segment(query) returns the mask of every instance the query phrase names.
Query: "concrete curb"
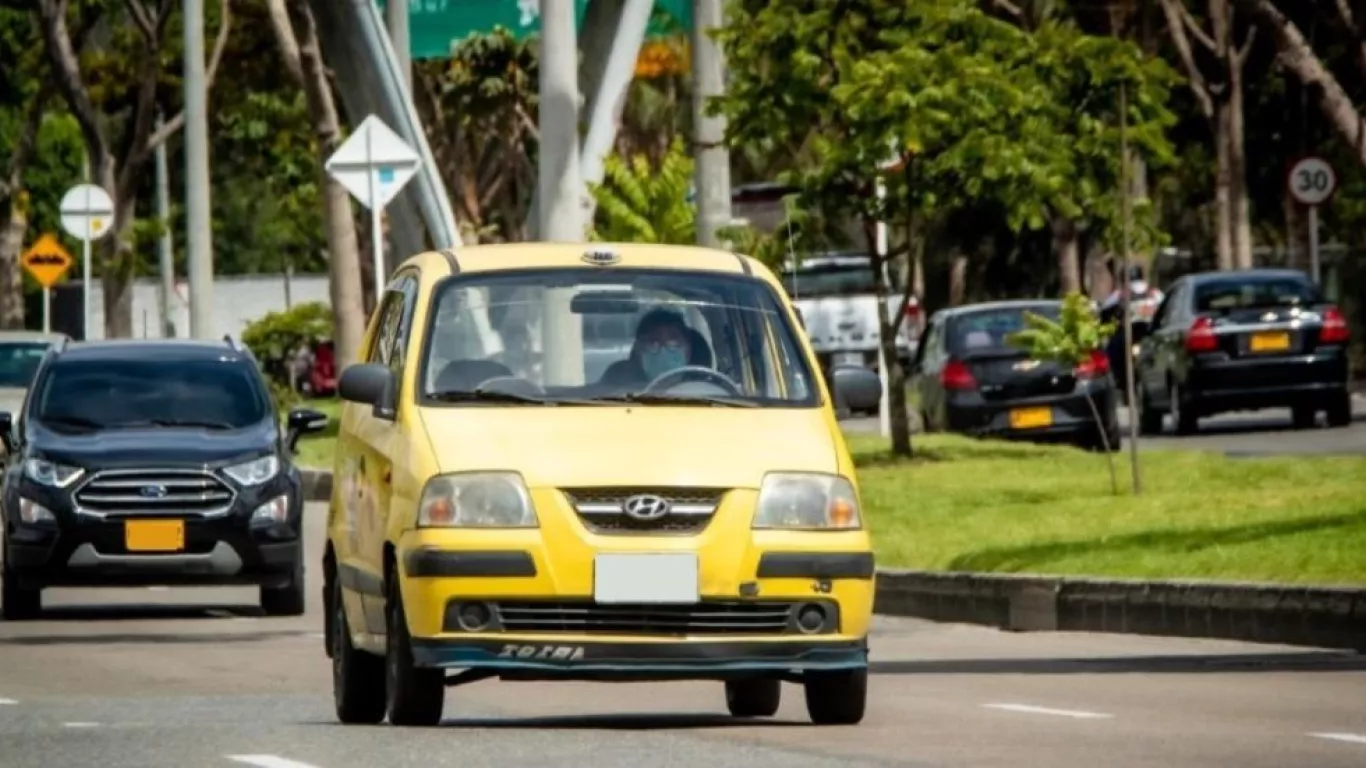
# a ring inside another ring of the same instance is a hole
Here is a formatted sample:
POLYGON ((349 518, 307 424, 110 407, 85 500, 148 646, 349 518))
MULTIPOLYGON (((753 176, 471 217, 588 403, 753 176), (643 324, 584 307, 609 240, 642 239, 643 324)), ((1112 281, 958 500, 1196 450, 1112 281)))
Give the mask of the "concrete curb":
MULTIPOLYGON (((1366 588, 1175 580, 1157 581, 1027 575, 878 569, 876 580, 875 610, 878 614, 983 625, 1011 631, 1073 631, 1210 638, 1366 651, 1366 588)), ((331 500, 332 472, 301 468, 305 499, 312 501, 331 500)))

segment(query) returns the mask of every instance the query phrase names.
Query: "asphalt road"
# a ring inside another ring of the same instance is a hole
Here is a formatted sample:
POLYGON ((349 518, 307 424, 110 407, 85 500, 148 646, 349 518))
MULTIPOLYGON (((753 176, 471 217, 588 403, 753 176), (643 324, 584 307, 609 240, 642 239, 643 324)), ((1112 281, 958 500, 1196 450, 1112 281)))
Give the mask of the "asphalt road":
MULTIPOLYGON (((1366 398, 1356 394, 1353 399, 1355 419, 1348 428, 1330 429, 1325 426, 1321 415, 1315 430, 1293 430, 1289 409, 1276 409, 1223 415, 1200 420, 1200 431, 1194 435, 1178 437, 1172 433, 1170 423, 1164 435, 1140 438, 1140 447, 1156 449, 1183 449, 1224 452, 1233 455, 1334 454, 1366 454, 1366 398)), ((878 418, 859 417, 846 419, 841 422, 847 434, 877 434, 878 418)), ((1128 410, 1121 407, 1119 413, 1127 444, 1128 410)))
MULTIPOLYGON (((736 721, 726 717, 720 684, 562 684, 482 682, 448 690, 446 720, 440 728, 342 727, 334 720, 316 587, 306 617, 288 619, 258 618, 254 589, 55 590, 44 596, 52 610, 40 622, 0 623, 0 765, 4 768, 181 768, 244 765, 265 768, 398 768, 406 766, 748 766, 1022 766, 1135 768, 1299 766, 1358 768, 1366 763, 1366 658, 1354 654, 1212 641, 1075 634, 1011 634, 973 627, 884 618, 876 625, 869 715, 860 727, 810 727, 798 688, 785 686, 783 708, 773 720, 736 721)), ((319 561, 323 509, 310 506, 310 564, 319 561)))

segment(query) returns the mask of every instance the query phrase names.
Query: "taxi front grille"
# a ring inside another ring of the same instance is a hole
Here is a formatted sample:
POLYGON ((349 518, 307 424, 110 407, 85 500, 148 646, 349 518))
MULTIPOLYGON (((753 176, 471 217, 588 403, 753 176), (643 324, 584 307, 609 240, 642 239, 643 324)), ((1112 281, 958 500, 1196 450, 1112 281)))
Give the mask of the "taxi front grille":
POLYGON ((594 533, 624 535, 637 534, 667 534, 694 535, 704 530, 712 518, 722 499, 726 489, 694 488, 619 487, 615 488, 575 488, 562 490, 584 525, 594 533), (654 517, 632 514, 631 500, 645 497, 662 500, 667 507, 667 512, 654 517))
POLYGON ((668 635, 785 634, 793 625, 794 613, 799 604, 775 601, 713 601, 684 605, 599 604, 570 601, 546 602, 497 602, 496 612, 500 629, 506 632, 648 635, 668 635))
POLYGON ((236 493, 228 485, 207 471, 196 470, 148 469, 99 471, 85 482, 75 494, 76 505, 81 512, 112 518, 128 515, 208 515, 222 512, 231 506, 236 493))

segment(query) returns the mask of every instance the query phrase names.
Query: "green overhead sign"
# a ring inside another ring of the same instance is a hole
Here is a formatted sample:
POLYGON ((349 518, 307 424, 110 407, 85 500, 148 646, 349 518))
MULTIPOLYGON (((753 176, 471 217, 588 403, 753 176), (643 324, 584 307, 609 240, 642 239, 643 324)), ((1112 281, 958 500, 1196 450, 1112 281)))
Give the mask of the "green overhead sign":
MULTIPOLYGON (((473 34, 488 33, 500 25, 519 37, 536 35, 540 29, 539 0, 409 0, 410 56, 415 59, 447 58, 455 44, 473 34)), ((668 36, 690 29, 692 13, 691 0, 655 0, 655 13, 646 37, 668 36)), ((581 25, 590 0, 576 0, 577 19, 581 25)), ((385 0, 375 0, 382 12, 386 8, 385 0)))

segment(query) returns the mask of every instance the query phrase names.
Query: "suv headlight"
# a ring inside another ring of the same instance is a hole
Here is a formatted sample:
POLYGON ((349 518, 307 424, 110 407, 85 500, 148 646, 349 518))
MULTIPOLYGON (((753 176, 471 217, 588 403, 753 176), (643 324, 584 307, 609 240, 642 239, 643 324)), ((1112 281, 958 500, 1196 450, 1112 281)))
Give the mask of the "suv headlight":
POLYGON ((814 473, 770 473, 765 476, 758 497, 757 508, 752 527, 758 529, 857 530, 861 527, 861 517, 856 494, 850 481, 840 476, 814 473))
POLYGON ((83 474, 83 468, 60 464, 37 458, 29 458, 24 463, 24 473, 27 478, 38 484, 54 488, 66 488, 83 474))
POLYGON ((420 501, 417 522, 420 527, 523 528, 538 528, 538 520, 532 506, 529 491, 521 475, 515 472, 468 472, 437 476, 427 482, 420 501))
POLYGON ((223 468, 223 472, 234 481, 244 486, 251 486, 258 485, 274 477, 279 472, 279 461, 276 455, 268 455, 259 458, 223 468))

